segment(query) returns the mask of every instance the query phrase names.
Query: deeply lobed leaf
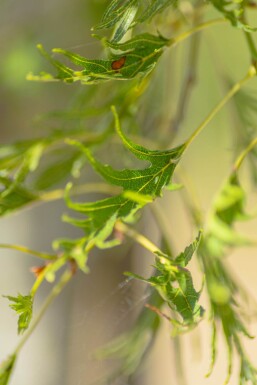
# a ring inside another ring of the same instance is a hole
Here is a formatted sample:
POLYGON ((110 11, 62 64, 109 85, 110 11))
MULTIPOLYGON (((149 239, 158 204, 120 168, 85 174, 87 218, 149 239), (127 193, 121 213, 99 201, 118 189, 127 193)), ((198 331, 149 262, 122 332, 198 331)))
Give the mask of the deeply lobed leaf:
POLYGON ((110 238, 117 220, 132 221, 136 219, 135 215, 137 211, 150 201, 157 197, 161 196, 162 190, 170 181, 176 166, 185 148, 184 144, 178 147, 167 151, 149 150, 133 142, 127 138, 121 130, 116 115, 116 129, 125 147, 139 159, 144 160, 149 162, 149 166, 144 169, 133 169, 115 170, 110 166, 102 164, 94 158, 90 150, 78 142, 71 141, 71 143, 79 148, 86 156, 93 167, 108 183, 122 187, 123 193, 118 195, 91 203, 78 203, 71 201, 69 195, 70 185, 67 187, 66 200, 68 207, 86 216, 86 219, 73 219, 65 216, 65 220, 73 224, 82 228, 86 233, 85 256, 85 262, 87 258, 87 250, 91 249, 92 245, 102 248, 110 247, 118 243, 118 240, 110 238), (128 190, 128 194, 124 193, 128 190))
POLYGON ((158 60, 163 52, 163 48, 169 44, 169 40, 161 36, 157 36, 146 33, 138 35, 124 43, 119 43, 104 41, 105 45, 111 49, 110 54, 110 59, 106 60, 98 60, 88 59, 79 55, 63 49, 53 49, 53 52, 59 53, 67 57, 71 62, 77 66, 82 67, 80 71, 75 71, 56 60, 44 50, 40 44, 38 47, 43 56, 56 68, 58 72, 56 76, 44 73, 39 76, 28 75, 30 80, 43 80, 41 81, 58 80, 69 82, 81 81, 84 84, 92 84, 106 81, 111 79, 122 80, 126 80, 134 78, 138 75, 146 76, 155 66, 158 60))
POLYGON ((155 288, 164 300, 182 319, 180 326, 185 328, 192 327, 200 321, 203 315, 204 311, 202 307, 199 303, 200 292, 197 292, 194 287, 191 274, 189 270, 185 269, 185 266, 189 263, 200 242, 200 233, 195 241, 189 246, 174 260, 172 260, 166 256, 162 256, 158 253, 159 256, 155 263, 156 273, 155 275, 147 279, 131 273, 128 274, 149 284, 155 288))
POLYGON ((19 334, 24 332, 29 326, 32 316, 33 303, 33 299, 31 295, 24 296, 20 294, 19 293, 17 297, 9 296, 4 296, 11 301, 10 307, 19 315, 18 324, 18 332, 19 334))

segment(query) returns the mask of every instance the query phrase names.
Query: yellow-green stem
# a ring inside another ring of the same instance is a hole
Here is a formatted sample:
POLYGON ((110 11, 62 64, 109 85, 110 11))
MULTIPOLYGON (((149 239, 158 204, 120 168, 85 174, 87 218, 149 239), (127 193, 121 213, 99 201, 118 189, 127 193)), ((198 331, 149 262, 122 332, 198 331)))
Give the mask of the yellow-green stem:
POLYGON ((59 281, 53 288, 49 295, 46 299, 40 311, 36 317, 35 317, 30 326, 30 327, 26 333, 22 338, 16 348, 14 354, 17 355, 24 345, 35 329, 41 320, 46 311, 53 301, 61 292, 71 279, 73 275, 73 274, 70 270, 66 270, 61 277, 59 281))
POLYGON ((147 238, 141 234, 136 231, 125 224, 121 222, 117 222, 115 226, 116 229, 121 232, 125 234, 129 237, 131 238, 146 249, 150 251, 152 253, 160 252, 161 254, 161 250, 152 242, 147 238))
POLYGON ((45 279, 50 270, 51 271, 53 272, 61 269, 67 262, 67 257, 65 256, 60 258, 59 258, 53 262, 48 264, 42 271, 37 278, 34 283, 31 289, 30 293, 32 297, 34 297, 39 288, 45 279))
POLYGON ((223 23, 228 23, 228 20, 224 18, 217 18, 219 19, 214 19, 200 24, 184 32, 176 37, 170 39, 168 45, 174 46, 176 44, 184 40, 193 35, 193 34, 210 27, 214 25, 217 25, 223 23))
POLYGON ((257 138, 256 136, 250 143, 239 156, 236 161, 234 166, 234 170, 238 170, 240 167, 245 158, 248 154, 257 144, 257 138))
POLYGON ((214 117, 223 107, 242 87, 247 82, 256 75, 256 68, 253 66, 251 66, 245 77, 234 85, 230 90, 224 97, 212 110, 207 116, 201 124, 197 128, 185 143, 185 146, 188 147, 193 141, 202 131, 207 125, 214 117))
MULTIPOLYGON (((160 259, 161 263, 165 263, 166 259, 166 258, 163 252, 152 242, 147 238, 125 224, 121 222, 117 222, 115 226, 116 229, 131 238, 147 250, 154 254, 160 259)), ((179 268, 177 267, 179 266, 174 265, 173 268, 174 271, 177 272, 179 268)), ((169 268, 172 268, 171 264, 169 268)))
POLYGON ((0 244, 0 248, 3 248, 15 250, 24 253, 34 256, 41 259, 48 260, 56 260, 58 256, 54 255, 45 253, 43 253, 33 250, 21 245, 4 244, 0 244))

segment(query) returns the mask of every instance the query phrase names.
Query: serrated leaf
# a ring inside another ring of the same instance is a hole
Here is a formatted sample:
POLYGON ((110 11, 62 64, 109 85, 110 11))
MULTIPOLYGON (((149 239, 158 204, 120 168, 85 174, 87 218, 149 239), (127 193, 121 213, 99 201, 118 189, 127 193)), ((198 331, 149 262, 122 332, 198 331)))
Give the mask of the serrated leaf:
POLYGON ((0 385, 8 385, 10 377, 12 373, 13 368, 16 360, 16 355, 11 355, 7 360, 1 363, 0 368, 0 385))
POLYGON ((19 293, 17 297, 9 296, 3 296, 6 298, 10 301, 11 301, 10 307, 19 315, 18 324, 18 334, 20 334, 24 332, 29 326, 32 316, 33 303, 33 299, 31 295, 24 296, 20 294, 19 293))
POLYGON ((200 241, 200 233, 195 241, 189 246, 173 261, 171 259, 159 257, 156 261, 155 267, 157 271, 155 275, 147 279, 134 274, 129 274, 134 277, 148 283, 156 289, 160 295, 169 306, 180 315, 182 319, 181 326, 186 327, 190 327, 198 323, 202 317, 204 310, 198 303, 200 295, 200 293, 195 290, 190 272, 184 268, 189 262, 198 246, 200 241))
POLYGON ((257 27, 252 27, 245 23, 242 19, 243 14, 244 14, 246 2, 243 0, 210 0, 210 1, 214 6, 219 11, 230 21, 232 25, 247 32, 253 32, 257 30, 257 27))
POLYGON ((148 196, 151 196, 151 201, 157 197, 161 196, 162 190, 170 181, 176 166, 185 148, 184 144, 168 151, 150 150, 134 143, 126 137, 120 129, 118 121, 116 121, 116 129, 125 147, 139 159, 144 160, 149 162, 149 166, 144 169, 133 169, 115 170, 110 166, 102 164, 94 158, 90 150, 78 142, 70 141, 70 143, 78 147, 84 153, 91 164, 98 173, 110 184, 117 185, 123 188, 124 192, 116 196, 104 199, 91 203, 78 203, 71 201, 69 195, 70 185, 68 185, 66 195, 66 202, 68 207, 82 214, 87 216, 86 219, 73 219, 65 216, 65 220, 76 226, 82 227, 86 234, 87 242, 86 249, 90 249, 92 244, 101 248, 106 248, 118 243, 117 239, 110 239, 116 222, 118 220, 130 221, 135 219, 135 215, 139 209, 149 202, 148 196), (129 195, 124 194, 127 190, 129 195), (130 194, 134 194, 132 198, 130 194), (148 199, 142 199, 143 197, 148 199))
POLYGON ((183 267, 187 266, 191 259, 193 255, 197 249, 199 245, 201 236, 201 232, 199 232, 199 234, 197 238, 188 246, 185 249, 181 254, 176 257, 175 262, 177 264, 182 267, 183 267))
POLYGON ((67 82, 81 81, 84 84, 92 84, 106 81, 111 79, 124 80, 135 78, 139 74, 146 76, 154 67, 163 52, 163 48, 169 44, 169 40, 161 36, 156 36, 146 33, 137 36, 124 43, 117 43, 105 41, 105 45, 112 50, 110 60, 98 60, 88 59, 79 55, 63 49, 53 49, 53 52, 59 53, 65 56, 74 64, 83 68, 79 71, 74 71, 62 64, 57 60, 53 60, 51 56, 40 45, 40 51, 51 63, 58 71, 56 76, 42 74, 44 75, 34 76, 30 75, 29 80, 41 80, 45 81, 52 80, 59 80, 67 82), (64 71, 65 67, 68 70, 64 71))

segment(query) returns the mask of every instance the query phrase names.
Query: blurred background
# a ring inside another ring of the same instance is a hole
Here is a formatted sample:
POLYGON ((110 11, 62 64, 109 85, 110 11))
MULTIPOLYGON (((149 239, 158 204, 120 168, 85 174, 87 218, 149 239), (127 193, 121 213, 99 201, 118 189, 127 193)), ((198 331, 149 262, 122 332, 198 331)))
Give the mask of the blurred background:
MULTIPOLYGON (((121 247, 92 255, 90 262, 91 275, 78 275, 53 304, 21 352, 10 385, 92 385, 110 368, 112 364, 92 359, 93 352, 131 325, 148 295, 143 284, 126 280, 122 273, 128 270, 147 276, 154 259, 151 255, 128 241, 121 247)), ((108 1, 94 0, 87 1, 47 0, 40 2, 25 0, 21 3, 13 0, 0 0, 0 48, 1 52, 0 81, 0 144, 6 144, 29 138, 45 135, 45 127, 39 117, 52 111, 65 110, 80 91, 81 84, 68 85, 56 83, 38 83, 25 81, 28 72, 38 73, 48 67, 36 49, 36 44, 42 43, 45 48, 60 47, 91 57, 101 54, 100 43, 91 37, 90 28, 99 21, 108 1)), ((205 32, 201 40, 194 93, 188 105, 188 110, 177 138, 179 143, 189 135, 226 91, 218 78, 221 74, 229 75, 231 81, 241 79, 248 67, 249 59, 242 33, 226 25, 214 27, 205 32)), ((210 355, 210 332, 206 319, 198 329, 180 339, 186 380, 178 380, 179 372, 176 354, 177 342, 171 339, 168 323, 163 322, 162 332, 156 341, 149 359, 131 385, 193 385, 197 384, 216 385, 224 381, 226 369, 226 351, 220 337, 218 362, 212 376, 207 379, 203 378, 209 367, 210 355)), ((212 200, 223 181, 230 171, 235 155, 235 136, 229 107, 218 114, 187 152, 182 163, 181 172, 192 185, 196 199, 205 216, 212 200)), ((160 63, 160 71, 154 77, 148 93, 144 96, 137 123, 145 124, 143 129, 146 137, 167 144, 167 127, 171 119, 176 113, 180 92, 180 86, 189 57, 190 40, 167 53, 160 63)), ((55 238, 67 236, 79 236, 75 229, 60 220, 65 207, 62 202, 53 202, 46 205, 39 205, 0 220, 0 243, 12 243, 25 245, 36 250, 51 251, 51 243, 55 238)), ((179 253, 195 237, 195 231, 178 192, 169 192, 157 203, 175 252, 179 253)), ((0 293, 14 296, 18 293, 27 294, 35 280, 29 269, 36 261, 13 251, 1 250, 0 293)), ((257 283, 256 276, 256 250, 247 248, 233 253, 227 262, 252 296, 256 298, 257 283)), ((0 297, 0 356, 1 362, 17 345, 17 319, 5 298, 0 297)), ((159 231, 150 212, 146 211, 139 224, 142 232, 158 243, 159 231)), ((249 209, 256 205, 256 191, 250 182, 247 170, 243 170, 243 182, 251 192, 249 209)), ((46 284, 39 293, 34 312, 38 310, 50 288, 46 284)), ((249 354, 256 364, 257 346, 255 340, 246 343, 249 354)), ((256 239, 256 219, 247 226, 242 226, 243 231, 256 239)), ((197 263, 193 262, 191 267, 196 276, 198 288, 202 285, 197 263)), ((250 330, 254 336, 257 332, 257 325, 252 322, 250 330)), ((256 91, 257 83, 254 79, 249 86, 256 91)), ((230 383, 236 385, 236 368, 230 383)), ((105 92, 112 88, 112 83, 107 84, 105 92)), ((185 7, 191 5, 185 1, 185 7)), ((114 384, 123 385, 123 381, 114 384)))

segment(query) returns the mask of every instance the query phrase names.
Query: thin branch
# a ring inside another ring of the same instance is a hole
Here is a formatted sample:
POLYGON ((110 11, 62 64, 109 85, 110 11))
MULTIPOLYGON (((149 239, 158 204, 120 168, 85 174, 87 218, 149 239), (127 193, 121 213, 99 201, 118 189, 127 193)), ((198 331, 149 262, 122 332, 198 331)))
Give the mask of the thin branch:
POLYGON ((234 166, 234 170, 238 170, 240 167, 245 158, 248 154, 257 144, 257 137, 250 142, 250 143, 243 151, 239 156, 236 161, 234 166))
POLYGON ((223 107, 242 87, 247 82, 256 75, 256 68, 253 66, 251 66, 245 77, 234 85, 230 90, 223 98, 211 111, 204 120, 197 128, 192 134, 186 142, 185 144, 187 148, 193 141, 203 130, 207 125, 223 107))
POLYGON ((24 253, 34 256, 41 259, 47 260, 51 260, 53 261, 57 259, 57 255, 53 254, 49 254, 40 252, 33 250, 21 245, 5 244, 0 244, 0 248, 3 248, 15 250, 24 253))
POLYGON ((216 19, 213 19, 198 25, 184 32, 176 37, 170 39, 168 45, 173 46, 177 44, 191 36, 196 33, 212 26, 224 23, 228 23, 228 20, 224 18, 220 18, 216 19))
POLYGON ((17 355, 24 345, 35 329, 41 320, 45 313, 48 308, 54 300, 62 291, 74 275, 70 269, 64 272, 60 279, 58 283, 54 286, 49 295, 46 299, 40 311, 37 316, 36 316, 32 322, 30 327, 27 332, 20 341, 15 350, 14 354, 17 355))

